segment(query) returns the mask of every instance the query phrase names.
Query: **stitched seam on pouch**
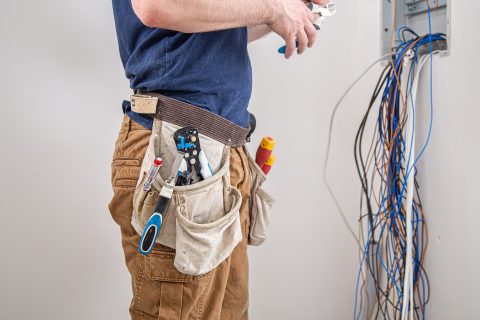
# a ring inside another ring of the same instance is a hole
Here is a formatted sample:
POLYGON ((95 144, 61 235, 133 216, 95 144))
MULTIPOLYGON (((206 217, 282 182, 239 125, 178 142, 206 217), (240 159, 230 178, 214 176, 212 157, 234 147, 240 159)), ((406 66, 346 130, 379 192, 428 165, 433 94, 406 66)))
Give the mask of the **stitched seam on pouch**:
MULTIPOLYGON (((214 184, 219 182, 226 174, 226 170, 222 175, 217 175, 222 172, 220 171, 213 176, 207 179, 191 185, 189 186, 182 186, 184 187, 174 186, 172 189, 175 194, 193 194, 208 191, 209 188, 213 187, 214 184)), ((156 180, 153 185, 160 189, 167 184, 163 180, 162 183, 158 183, 156 180)))
POLYGON ((239 212, 239 205, 237 203, 236 208, 232 206, 231 211, 217 220, 213 222, 202 224, 195 223, 182 216, 182 214, 176 211, 176 218, 181 221, 181 224, 183 228, 193 231, 202 231, 212 229, 210 228, 220 227, 224 225, 232 225, 237 218, 236 216, 239 212))

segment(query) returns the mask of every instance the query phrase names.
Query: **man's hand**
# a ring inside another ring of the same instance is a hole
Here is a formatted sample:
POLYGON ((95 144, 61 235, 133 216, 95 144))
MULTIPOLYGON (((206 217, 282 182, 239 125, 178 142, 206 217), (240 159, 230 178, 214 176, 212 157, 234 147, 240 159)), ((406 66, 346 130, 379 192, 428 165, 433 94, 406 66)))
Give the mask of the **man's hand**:
MULTIPOLYGON (((285 56, 288 60, 293 54, 296 47, 296 41, 298 41, 298 48, 297 53, 301 54, 305 51, 307 47, 312 47, 315 41, 316 31, 315 27, 313 26, 314 14, 305 6, 306 1, 300 0, 271 0, 271 3, 274 9, 274 17, 268 25, 271 29, 285 40, 286 46, 285 56)), ((313 0, 312 2, 319 4, 327 4, 329 0, 313 0)))

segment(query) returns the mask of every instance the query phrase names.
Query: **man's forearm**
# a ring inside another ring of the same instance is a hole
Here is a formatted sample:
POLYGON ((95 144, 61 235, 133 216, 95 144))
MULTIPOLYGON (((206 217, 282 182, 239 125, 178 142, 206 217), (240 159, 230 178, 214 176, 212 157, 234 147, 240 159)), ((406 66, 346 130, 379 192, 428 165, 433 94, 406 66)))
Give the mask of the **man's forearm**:
POLYGON ((251 42, 259 39, 271 32, 271 30, 267 25, 263 24, 261 25, 259 25, 248 27, 248 42, 251 42))
POLYGON ((254 26, 264 24, 270 22, 274 17, 274 12, 270 0, 198 0, 194 1, 174 0, 132 0, 132 4, 135 12, 141 21, 147 26, 151 27, 168 29, 188 33, 212 31, 247 26, 254 26))

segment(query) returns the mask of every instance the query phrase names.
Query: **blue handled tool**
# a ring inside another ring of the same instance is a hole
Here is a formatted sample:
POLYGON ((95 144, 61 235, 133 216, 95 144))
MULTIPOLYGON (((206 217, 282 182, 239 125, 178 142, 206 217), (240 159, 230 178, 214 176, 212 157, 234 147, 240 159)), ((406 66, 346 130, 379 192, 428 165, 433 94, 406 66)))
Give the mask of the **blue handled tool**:
MULTIPOLYGON (((278 53, 283 54, 285 54, 286 50, 286 45, 283 46, 278 49, 278 53)), ((297 39, 296 42, 296 48, 298 48, 299 44, 297 39)))
POLYGON ((164 215, 172 197, 173 191, 172 185, 167 184, 161 189, 159 198, 156 206, 152 215, 149 219, 143 231, 140 241, 138 251, 144 255, 148 255, 152 250, 160 231, 163 220, 163 215, 164 215))
POLYGON ((139 248, 139 252, 144 255, 148 255, 151 251, 156 240, 162 224, 163 219, 160 213, 155 212, 150 218, 147 223, 143 232, 140 242, 139 248))

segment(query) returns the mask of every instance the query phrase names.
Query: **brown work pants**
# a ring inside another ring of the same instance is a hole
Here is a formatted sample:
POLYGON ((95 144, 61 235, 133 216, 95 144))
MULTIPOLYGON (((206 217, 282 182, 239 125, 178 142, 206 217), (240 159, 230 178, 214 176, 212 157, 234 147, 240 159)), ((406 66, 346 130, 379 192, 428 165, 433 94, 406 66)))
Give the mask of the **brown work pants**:
POLYGON ((157 244, 148 256, 141 255, 137 250, 140 237, 131 225, 132 209, 132 196, 139 176, 141 163, 147 148, 151 132, 125 116, 116 142, 112 165, 112 184, 114 195, 109 205, 109 209, 114 220, 121 227, 122 243, 125 255, 126 264, 132 278, 133 297, 130 307, 131 319, 176 319, 180 320, 195 319, 215 320, 248 319, 248 279, 247 232, 249 225, 248 203, 249 193, 249 174, 247 158, 242 148, 232 148, 230 164, 231 184, 240 190, 243 198, 240 211, 243 239, 230 256, 211 272, 201 276, 190 276, 177 271, 173 263, 175 251, 167 247, 157 244))

